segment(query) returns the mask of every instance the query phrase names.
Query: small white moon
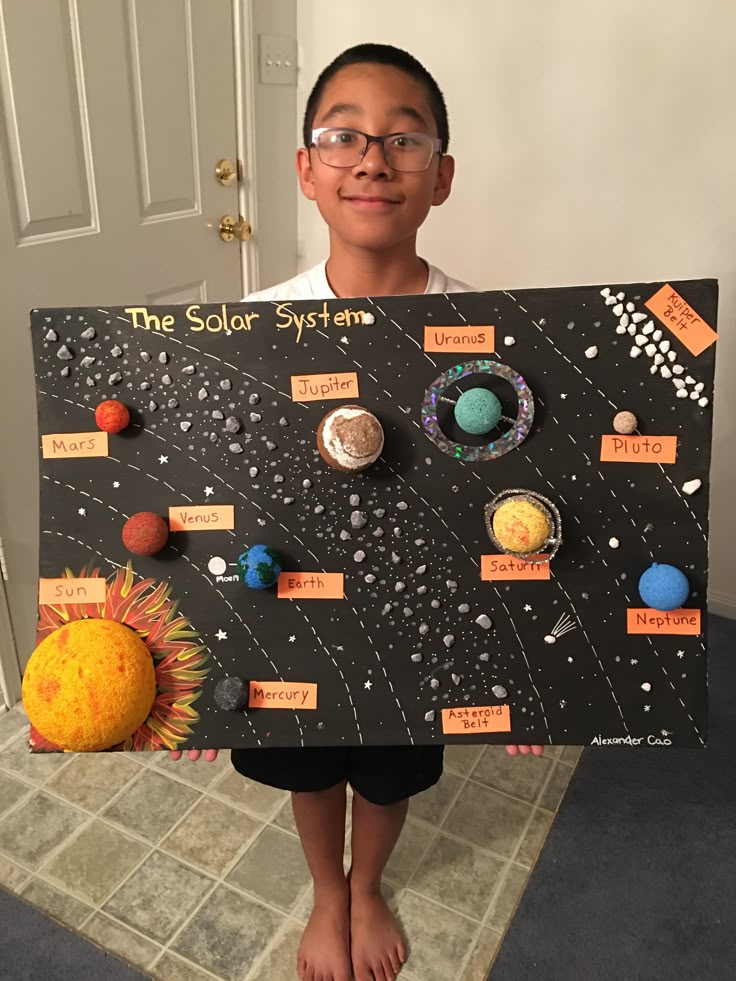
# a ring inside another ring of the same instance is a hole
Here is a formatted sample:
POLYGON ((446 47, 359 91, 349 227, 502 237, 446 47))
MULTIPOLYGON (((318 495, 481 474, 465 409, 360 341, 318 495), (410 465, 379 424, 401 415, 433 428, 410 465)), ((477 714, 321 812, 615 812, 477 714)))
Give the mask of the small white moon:
POLYGON ((227 568, 227 563, 222 557, 214 556, 208 561, 208 570, 214 575, 220 575, 224 574, 227 568))
POLYGON ((614 537, 612 537, 609 541, 609 543, 608 543, 611 548, 616 549, 619 547, 620 543, 618 539, 614 537))
POLYGON ((554 635, 550 634, 544 637, 545 644, 546 643, 551 645, 556 643, 557 639, 554 635))

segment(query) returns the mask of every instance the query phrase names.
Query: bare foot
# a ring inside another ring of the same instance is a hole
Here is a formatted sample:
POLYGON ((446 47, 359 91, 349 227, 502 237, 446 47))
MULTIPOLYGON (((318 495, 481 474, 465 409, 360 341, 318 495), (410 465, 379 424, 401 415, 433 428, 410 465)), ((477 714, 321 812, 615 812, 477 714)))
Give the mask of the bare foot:
POLYGON ((311 916, 302 937, 297 956, 297 973, 301 981, 351 981, 349 891, 346 883, 344 888, 316 896, 311 916))
POLYGON ((351 945, 351 955, 355 981, 392 981, 398 974, 406 958, 405 947, 398 924, 379 890, 359 891, 351 884, 350 911, 351 945))

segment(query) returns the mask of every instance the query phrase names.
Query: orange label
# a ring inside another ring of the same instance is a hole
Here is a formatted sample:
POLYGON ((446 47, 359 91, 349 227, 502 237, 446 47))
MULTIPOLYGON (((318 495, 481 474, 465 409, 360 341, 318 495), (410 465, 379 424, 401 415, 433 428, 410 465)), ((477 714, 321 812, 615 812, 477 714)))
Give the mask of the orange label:
POLYGON ((442 709, 442 720, 443 734, 466 734, 484 732, 506 732, 511 731, 510 710, 508 705, 497 705, 493 706, 480 706, 442 709))
POLYGON ((234 528, 234 505, 206 505, 204 506, 178 506, 169 508, 169 526, 171 532, 187 531, 230 530, 234 528))
POLYGON ((698 356, 718 339, 718 334, 700 318, 684 299, 667 283, 644 304, 694 355, 698 356))
POLYGON ((89 457, 108 457, 108 433, 101 431, 83 433, 70 433, 42 435, 42 452, 44 458, 89 457))
POLYGON ((346 399, 359 397, 358 377, 356 372, 291 376, 292 400, 300 402, 331 399, 346 399))
POLYGON ((501 554, 481 555, 481 579, 485 581, 516 580, 549 580, 551 576, 549 558, 541 554, 529 557, 538 560, 542 559, 546 561, 534 563, 521 560, 509 555, 501 554))
POLYGON ((249 708, 259 708, 305 710, 317 708, 317 683, 265 682, 251 681, 249 687, 249 708))
POLYGON ((293 599, 344 599, 344 573, 298 572, 282 572, 279 577, 277 597, 293 599))
POLYGON ((602 462, 656 463, 665 464, 671 464, 676 462, 677 450, 677 436, 603 435, 601 439, 601 449, 600 458, 602 462))
POLYGON ((424 352, 470 353, 475 352, 493 352, 495 348, 495 328, 491 326, 425 326, 424 333, 424 352))
POLYGON ((701 614, 699 609, 681 609, 670 611, 660 611, 649 608, 638 609, 631 608, 627 610, 627 634, 666 634, 699 635, 701 631, 701 614))
POLYGON ((103 603, 106 599, 106 580, 101 577, 91 577, 87 578, 73 578, 39 579, 39 605, 64 605, 78 603, 103 603))

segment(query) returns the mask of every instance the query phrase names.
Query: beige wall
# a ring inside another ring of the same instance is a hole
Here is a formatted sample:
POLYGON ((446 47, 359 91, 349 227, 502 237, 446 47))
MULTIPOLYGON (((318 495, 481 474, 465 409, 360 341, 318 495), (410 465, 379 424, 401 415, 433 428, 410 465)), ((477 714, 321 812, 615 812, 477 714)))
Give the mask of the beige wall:
MULTIPOLYGON (((736 392, 732 373, 736 367, 736 338, 732 328, 736 308, 736 5, 730 0, 557 0, 550 2, 503 0, 403 0, 375 0, 368 6, 338 0, 298 0, 298 29, 302 61, 298 94, 299 114, 318 71, 346 46, 363 41, 388 42, 406 48, 426 64, 444 90, 450 112, 451 148, 458 160, 456 184, 450 202, 432 214, 420 237, 421 253, 453 275, 486 289, 714 276, 722 281, 712 484, 711 607, 736 616, 736 578, 731 574, 729 556, 736 538, 736 520, 731 509, 736 478, 736 392)), ((299 202, 300 267, 305 268, 324 257, 327 239, 312 204, 299 202)))

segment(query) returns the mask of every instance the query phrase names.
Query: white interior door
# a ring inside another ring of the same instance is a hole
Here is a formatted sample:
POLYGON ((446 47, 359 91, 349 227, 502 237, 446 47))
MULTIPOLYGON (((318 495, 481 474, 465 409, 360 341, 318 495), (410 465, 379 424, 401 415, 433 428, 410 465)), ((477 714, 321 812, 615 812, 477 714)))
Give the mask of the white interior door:
POLYGON ((239 25, 239 0, 38 0, 0 0, 0 439, 0 531, 8 570, 5 588, 15 646, 7 629, 0 638, 0 673, 5 668, 5 688, 13 693, 19 670, 33 649, 36 616, 38 519, 37 433, 28 313, 31 307, 224 300, 243 296, 239 243, 224 243, 217 234, 221 215, 238 215, 238 183, 222 186, 214 177, 219 158, 237 159, 234 25, 239 25))

